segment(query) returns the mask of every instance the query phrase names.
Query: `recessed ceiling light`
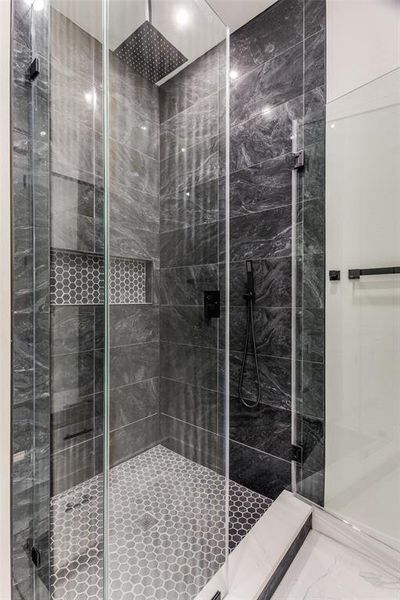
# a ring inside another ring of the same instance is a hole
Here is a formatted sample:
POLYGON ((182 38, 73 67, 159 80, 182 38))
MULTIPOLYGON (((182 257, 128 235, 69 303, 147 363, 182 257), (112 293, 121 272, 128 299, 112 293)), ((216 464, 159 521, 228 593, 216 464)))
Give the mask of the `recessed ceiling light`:
POLYGON ((97 101, 97 97, 95 91, 90 91, 85 93, 84 94, 84 98, 88 105, 93 105, 95 108, 97 101))
POLYGON ((42 11, 44 8, 44 0, 35 0, 33 7, 35 11, 42 11))
POLYGON ((335 128, 335 123, 332 123, 330 127, 333 128, 335 128))
POLYGON ((183 8, 179 8, 175 13, 175 18, 176 24, 180 27, 186 27, 190 22, 190 14, 187 10, 183 8))
POLYGON ((239 76, 239 75, 238 71, 234 70, 231 70, 230 72, 230 76, 231 80, 234 80, 238 78, 239 76))

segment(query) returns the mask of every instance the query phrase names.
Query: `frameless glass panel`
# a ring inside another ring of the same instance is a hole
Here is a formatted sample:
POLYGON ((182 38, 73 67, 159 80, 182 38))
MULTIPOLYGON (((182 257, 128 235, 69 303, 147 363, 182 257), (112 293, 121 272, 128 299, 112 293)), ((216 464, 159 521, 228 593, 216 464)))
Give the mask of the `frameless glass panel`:
POLYGON ((400 70, 397 69, 329 103, 327 107, 327 268, 341 272, 340 281, 328 281, 327 293, 327 442, 326 507, 394 548, 400 547, 400 517, 398 508, 400 497, 400 437, 399 380, 400 338, 400 277, 399 273, 400 245, 400 216, 399 209, 400 179, 398 167, 400 152, 400 70))
MULTIPOLYGON (((108 586, 110 599, 129 590, 135 597, 193 599, 226 561, 226 461, 224 365, 225 361, 224 286, 225 271, 224 206, 225 135, 226 29, 205 2, 136 1, 120 2, 110 0, 108 27, 109 68, 106 95, 108 102, 109 185, 108 262, 110 371, 109 376, 109 421, 108 586)), ((219 590, 225 592, 223 579, 210 596, 219 590)))
POLYGON ((103 403, 105 278, 103 220, 104 181, 102 93, 102 2, 93 3, 58 0, 52 0, 50 6, 50 189, 50 334, 51 392, 50 402, 52 427, 51 454, 51 529, 50 590, 52 599, 102 597, 103 577, 103 403))

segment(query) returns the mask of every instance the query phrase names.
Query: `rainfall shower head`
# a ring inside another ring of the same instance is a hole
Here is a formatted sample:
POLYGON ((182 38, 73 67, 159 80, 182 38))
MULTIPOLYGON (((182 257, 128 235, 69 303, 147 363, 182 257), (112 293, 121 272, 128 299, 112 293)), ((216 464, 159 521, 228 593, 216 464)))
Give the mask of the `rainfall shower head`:
POLYGON ((124 62, 128 64, 133 70, 154 84, 165 77, 187 61, 186 57, 174 46, 152 25, 151 0, 148 0, 147 9, 147 20, 126 39, 115 51, 115 55, 124 62))

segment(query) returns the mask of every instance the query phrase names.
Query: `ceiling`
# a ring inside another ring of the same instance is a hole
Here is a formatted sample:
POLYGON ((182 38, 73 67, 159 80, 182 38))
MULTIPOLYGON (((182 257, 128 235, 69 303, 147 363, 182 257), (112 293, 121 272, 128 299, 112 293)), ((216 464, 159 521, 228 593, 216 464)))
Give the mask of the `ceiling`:
MULTIPOLYGON (((207 0, 151 0, 152 23, 188 60, 181 68, 173 72, 172 76, 223 40, 226 34, 226 25, 233 32, 264 10, 273 4, 276 0, 207 0)), ((109 0, 109 47, 114 50, 147 19, 147 0, 109 0)), ((102 0, 51 0, 51 5, 98 40, 102 41, 102 0)), ((162 84, 167 78, 157 83, 162 84)))

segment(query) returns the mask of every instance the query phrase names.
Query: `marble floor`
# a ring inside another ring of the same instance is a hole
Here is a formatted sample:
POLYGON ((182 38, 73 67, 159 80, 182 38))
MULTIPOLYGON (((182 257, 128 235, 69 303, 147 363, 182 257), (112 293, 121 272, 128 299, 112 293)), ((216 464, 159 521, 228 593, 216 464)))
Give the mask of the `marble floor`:
POLYGON ((400 600, 400 572, 396 574, 390 570, 371 562, 359 553, 314 530, 312 530, 292 564, 274 595, 272 600, 400 600))
MULTIPOLYGON (((189 460, 160 445, 111 469, 109 490, 109 600, 192 600, 225 561, 225 479, 213 471, 189 460)), ((103 584, 103 480, 99 475, 57 496, 52 500, 51 569, 51 600, 101 600, 103 584)), ((230 549, 234 548, 272 504, 271 500, 231 481, 230 486, 230 549)))

